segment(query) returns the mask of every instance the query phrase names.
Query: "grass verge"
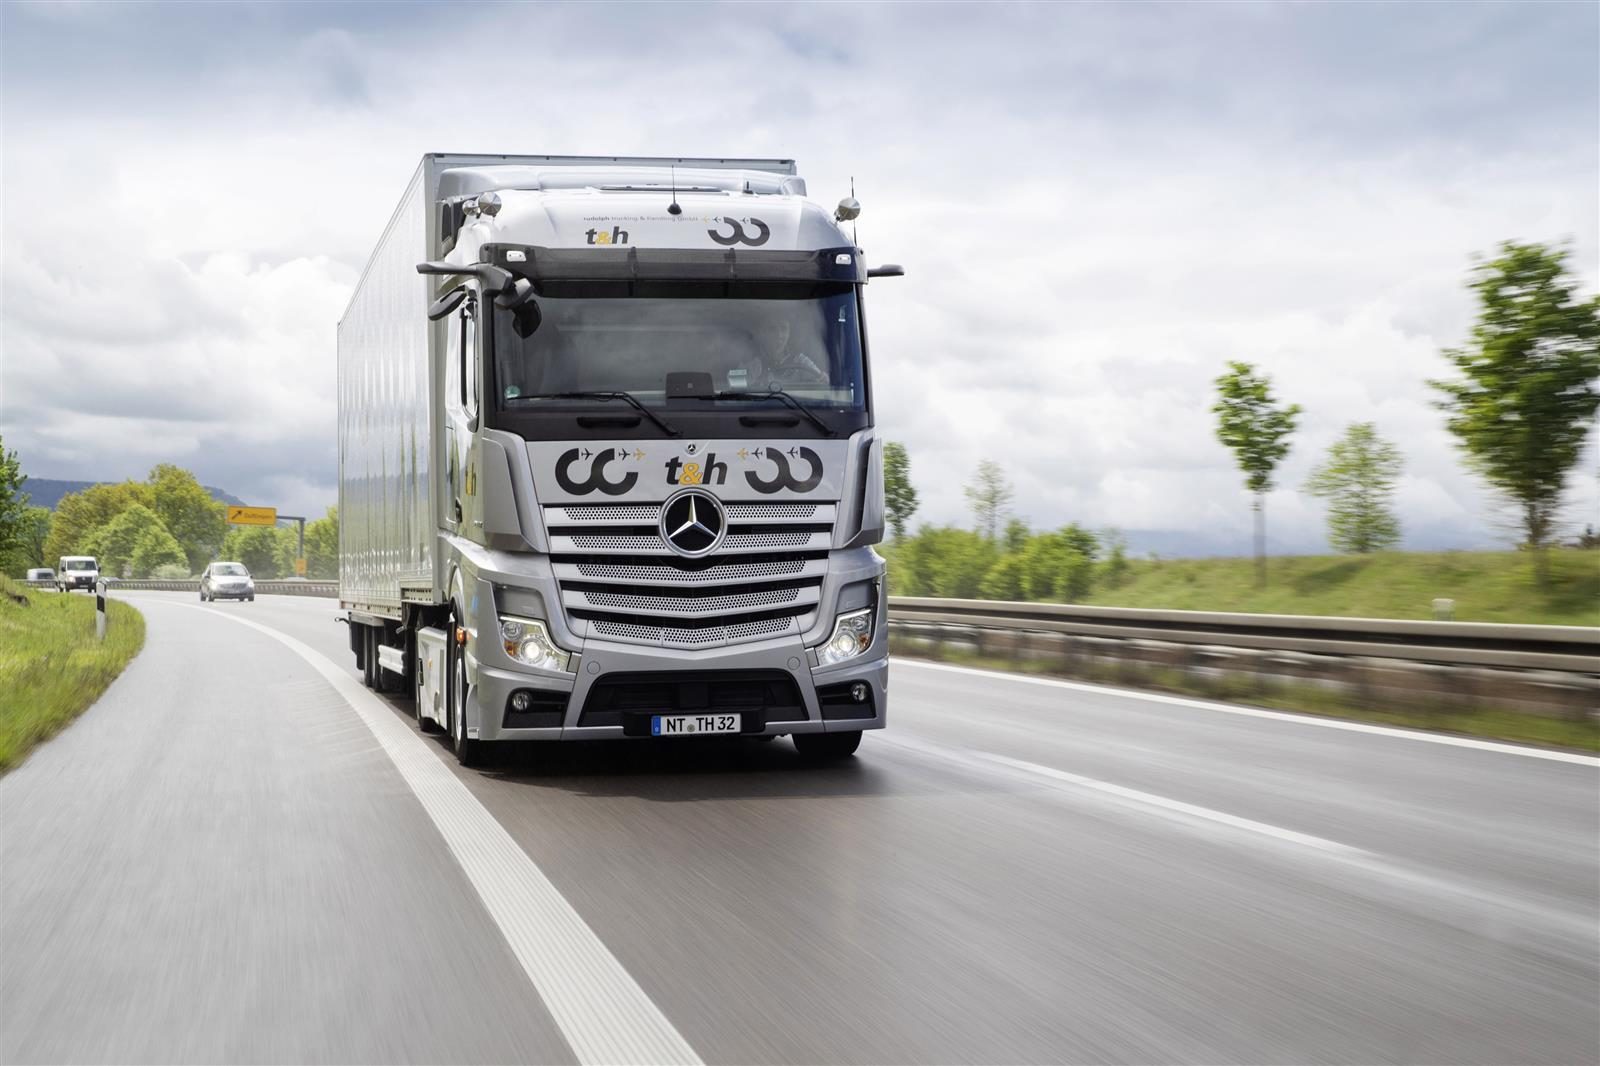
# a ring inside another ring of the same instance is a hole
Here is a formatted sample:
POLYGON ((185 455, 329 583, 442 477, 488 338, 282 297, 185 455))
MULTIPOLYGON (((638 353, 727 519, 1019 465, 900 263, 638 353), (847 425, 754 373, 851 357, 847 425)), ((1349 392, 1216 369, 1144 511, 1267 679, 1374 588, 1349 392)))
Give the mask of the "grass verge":
MULTIPOLYGON (((1102 565, 1084 605, 1156 609, 1430 620, 1435 599, 1453 600, 1455 621, 1600 626, 1600 549, 1555 548, 1547 552, 1548 574, 1542 581, 1536 572, 1537 559, 1528 552, 1385 552, 1368 555, 1272 556, 1267 559, 1267 585, 1257 588, 1251 558, 1134 559, 1116 584, 1102 565)), ((915 587, 908 569, 897 561, 910 542, 878 547, 889 563, 890 593, 898 595, 982 597, 980 580, 953 558, 945 568, 929 568, 947 587, 915 587)))
POLYGON ((1134 663, 1101 662, 1088 664, 1080 673, 1065 673, 1037 660, 1012 661, 947 647, 932 655, 927 647, 906 647, 902 640, 892 644, 893 655, 1032 676, 1042 676, 1163 692, 1249 706, 1507 741, 1600 752, 1600 721, 1553 718, 1490 707, 1470 708, 1440 705, 1377 708, 1364 704, 1351 693, 1292 680, 1231 674, 1208 677, 1134 663))
POLYGON ((145 624, 142 615, 128 603, 112 600, 108 605, 107 638, 101 643, 95 636, 95 597, 33 590, 0 577, 0 774, 21 763, 31 748, 56 733, 92 704, 119 674, 144 644, 145 624), (27 598, 26 606, 13 599, 18 595, 27 598))

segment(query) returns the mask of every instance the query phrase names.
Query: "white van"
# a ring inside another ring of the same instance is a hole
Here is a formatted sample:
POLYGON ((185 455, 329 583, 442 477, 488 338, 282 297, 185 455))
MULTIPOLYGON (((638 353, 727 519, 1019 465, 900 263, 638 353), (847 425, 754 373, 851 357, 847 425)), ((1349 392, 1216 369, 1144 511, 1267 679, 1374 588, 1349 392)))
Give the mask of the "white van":
POLYGON ((66 556, 60 558, 56 573, 56 586, 59 591, 67 592, 77 588, 93 591, 100 576, 97 560, 91 556, 66 556))

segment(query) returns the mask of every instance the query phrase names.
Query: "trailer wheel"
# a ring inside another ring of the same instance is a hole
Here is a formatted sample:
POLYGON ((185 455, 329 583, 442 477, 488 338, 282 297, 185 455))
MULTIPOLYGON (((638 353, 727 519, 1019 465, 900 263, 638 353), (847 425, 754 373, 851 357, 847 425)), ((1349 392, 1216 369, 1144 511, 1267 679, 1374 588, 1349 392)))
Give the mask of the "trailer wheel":
POLYGON ((791 738, 798 753, 808 761, 824 762, 845 758, 853 755, 859 746, 862 736, 861 730, 847 732, 825 733, 795 733, 791 738))
POLYGON ((449 726, 453 749, 461 766, 470 768, 480 765, 482 758, 482 741, 467 737, 465 724, 467 687, 464 647, 452 638, 447 643, 447 655, 449 662, 449 726))

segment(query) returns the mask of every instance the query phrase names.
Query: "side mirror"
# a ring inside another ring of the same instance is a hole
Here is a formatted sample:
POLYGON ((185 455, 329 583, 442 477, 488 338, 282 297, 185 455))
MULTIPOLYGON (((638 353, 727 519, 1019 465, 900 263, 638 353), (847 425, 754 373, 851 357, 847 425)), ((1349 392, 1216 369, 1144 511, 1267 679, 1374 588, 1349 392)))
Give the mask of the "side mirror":
POLYGON ((435 300, 427 310, 427 317, 429 321, 437 321, 450 315, 465 301, 469 293, 465 286, 459 286, 435 300))
POLYGON ((542 313, 535 299, 532 284, 523 278, 517 278, 494 298, 495 305, 513 312, 513 331, 524 340, 534 333, 542 321, 542 313))
POLYGON ((542 313, 537 303, 531 300, 513 310, 513 330, 521 339, 527 339, 537 330, 542 321, 542 313))
POLYGON ((904 276, 905 272, 903 266, 896 264, 886 264, 878 267, 870 268, 867 273, 868 278, 883 277, 897 277, 904 276))

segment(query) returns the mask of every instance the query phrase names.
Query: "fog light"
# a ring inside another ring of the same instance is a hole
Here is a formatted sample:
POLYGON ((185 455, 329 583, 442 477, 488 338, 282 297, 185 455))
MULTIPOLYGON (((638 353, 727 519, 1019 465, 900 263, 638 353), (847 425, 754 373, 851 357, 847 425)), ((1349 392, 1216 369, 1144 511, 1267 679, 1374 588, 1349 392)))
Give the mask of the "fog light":
POLYGON ((570 654, 555 645, 542 621, 503 616, 498 622, 505 654, 517 662, 540 669, 564 672, 569 672, 570 654))
POLYGON ((523 690, 518 690, 512 696, 510 702, 513 710, 520 712, 526 711, 530 706, 532 701, 529 693, 523 690))
POLYGON ((868 688, 866 684, 861 682, 857 682, 851 686, 850 693, 852 698, 856 703, 865 702, 868 697, 868 688))
POLYGON ((871 646, 873 634, 873 607, 838 615, 833 633, 825 644, 817 649, 818 663, 822 666, 832 665, 855 657, 871 646))

